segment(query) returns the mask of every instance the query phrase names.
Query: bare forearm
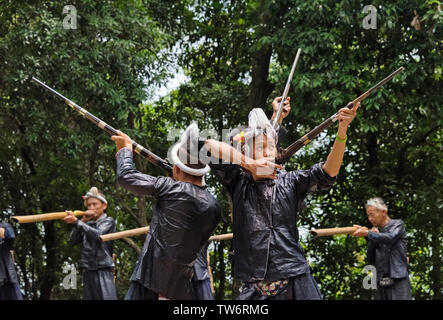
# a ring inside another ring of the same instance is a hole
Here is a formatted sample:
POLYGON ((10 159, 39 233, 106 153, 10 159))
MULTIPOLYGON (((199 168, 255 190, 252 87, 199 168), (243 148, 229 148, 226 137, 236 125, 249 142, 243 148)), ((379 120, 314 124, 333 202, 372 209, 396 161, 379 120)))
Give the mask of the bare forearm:
MULTIPOLYGON (((323 170, 331 177, 334 177, 338 175, 343 159, 344 154, 346 146, 346 142, 341 142, 336 139, 333 146, 331 151, 328 156, 326 161, 323 166, 323 170)), ((337 134, 339 138, 346 139, 346 134, 347 128, 339 128, 337 134)))
POLYGON ((223 142, 218 141, 211 139, 205 141, 205 148, 210 152, 212 156, 232 163, 242 165, 246 163, 247 159, 243 154, 229 145, 223 142))

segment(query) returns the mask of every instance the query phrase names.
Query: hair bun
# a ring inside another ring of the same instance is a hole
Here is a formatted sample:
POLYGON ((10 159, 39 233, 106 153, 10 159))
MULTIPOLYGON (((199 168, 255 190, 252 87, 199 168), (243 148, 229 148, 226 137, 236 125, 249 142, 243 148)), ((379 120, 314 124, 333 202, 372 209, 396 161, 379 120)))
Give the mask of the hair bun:
POLYGON ((98 191, 97 187, 93 187, 88 191, 91 193, 96 196, 99 195, 99 191, 98 191))

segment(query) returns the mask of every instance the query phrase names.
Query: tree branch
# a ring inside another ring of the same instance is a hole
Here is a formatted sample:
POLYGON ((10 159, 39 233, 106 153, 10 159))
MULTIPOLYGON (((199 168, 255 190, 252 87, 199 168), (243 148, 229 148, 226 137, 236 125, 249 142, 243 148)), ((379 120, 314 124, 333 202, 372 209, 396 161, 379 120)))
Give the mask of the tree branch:
POLYGON ((141 249, 140 248, 132 239, 128 238, 121 238, 121 240, 122 240, 128 244, 137 254, 138 255, 142 254, 141 253, 141 249))

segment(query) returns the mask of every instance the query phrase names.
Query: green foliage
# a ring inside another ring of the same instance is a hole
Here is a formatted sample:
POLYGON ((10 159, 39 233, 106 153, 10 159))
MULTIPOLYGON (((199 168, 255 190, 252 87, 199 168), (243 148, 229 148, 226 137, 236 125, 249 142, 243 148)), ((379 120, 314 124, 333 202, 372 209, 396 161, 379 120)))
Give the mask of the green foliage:
MULTIPOLYGON (((441 240, 441 191, 442 119, 441 71, 442 53, 442 13, 435 2, 409 1, 377 1, 372 3, 377 9, 377 30, 365 30, 362 26, 364 4, 356 1, 317 1, 189 1, 193 14, 183 10, 179 34, 171 27, 172 34, 188 35, 181 42, 180 63, 190 80, 158 104, 166 108, 177 103, 194 111, 182 119, 199 121, 200 127, 223 129, 246 123, 251 92, 266 92, 269 86, 275 88, 262 105, 270 116, 270 103, 275 96, 281 95, 297 48, 303 48, 290 91, 292 111, 284 123, 290 130, 286 141, 295 140, 400 66, 405 66, 405 71, 363 102, 357 119, 352 123, 343 167, 334 188, 328 192, 316 194, 310 198, 308 210, 300 214, 300 224, 312 227, 330 227, 356 224, 369 225, 363 209, 365 200, 378 194, 388 201, 391 217, 403 219, 410 235, 411 275, 414 297, 418 299, 442 299, 441 240), (411 24, 416 9, 422 29, 416 30, 411 24), (267 68, 266 63, 270 65, 269 75, 254 73, 260 67, 267 68), (268 60, 262 58, 264 48, 273 50, 268 60)), ((362 289, 365 243, 347 237, 338 239, 308 239, 307 255, 316 261, 311 267, 326 299, 369 299, 372 293, 362 289)), ((324 137, 302 151, 287 164, 288 169, 307 168, 316 162, 325 160, 332 142, 324 137)), ((219 286, 225 279, 216 278, 216 291, 219 286)), ((327 131, 329 138, 334 135, 335 127, 327 131)), ((224 297, 230 297, 231 292, 225 292, 224 297)))
MULTIPOLYGON (((134 129, 144 113, 140 103, 148 99, 146 87, 162 84, 168 74, 167 50, 173 40, 149 16, 143 1, 72 1, 77 10, 77 29, 63 29, 63 4, 49 1, 33 5, 8 0, 0 5, 0 68, 2 72, 0 76, 0 136, 3 142, 0 147, 0 172, 1 190, 0 209, 2 220, 12 215, 32 214, 83 208, 82 195, 94 184, 111 200, 107 214, 117 219, 118 229, 139 227, 139 222, 128 213, 128 208, 137 212, 139 199, 116 188, 114 153, 116 148, 107 135, 66 106, 61 100, 30 81, 30 76, 35 76, 113 126, 124 129, 141 143, 148 145, 151 140, 157 142, 164 133, 153 128, 150 134, 142 131, 136 134, 134 129)), ((72 249, 67 240, 71 229, 61 221, 47 223, 17 226, 16 256, 19 274, 26 299, 79 299, 82 290, 64 290, 61 286, 64 264, 73 263, 77 266, 80 248, 72 249)), ((124 243, 116 243, 118 284, 121 299, 127 290, 129 277, 136 260, 133 250, 124 243)), ((142 239, 135 239, 140 247, 142 239)), ((145 209, 148 219, 151 211, 145 209)))
MULTIPOLYGON (((408 234, 412 291, 415 299, 443 299, 441 210, 442 170, 442 14, 438 1, 372 1, 377 10, 377 30, 365 30, 362 26, 364 4, 358 1, 312 0, 209 1, 205 0, 163 1, 70 1, 77 9, 79 29, 63 30, 63 4, 46 1, 33 5, 23 1, 3 1, 0 5, 0 136, 0 217, 83 208, 80 195, 95 184, 110 200, 108 214, 116 218, 119 231, 146 225, 152 216, 152 200, 133 196, 116 185, 114 170, 114 146, 107 135, 74 112, 54 96, 31 83, 29 78, 34 75, 116 128, 121 129, 163 158, 172 142, 165 142, 172 128, 184 128, 194 119, 202 129, 222 130, 245 124, 250 107, 261 106, 271 116, 271 100, 282 94, 297 48, 303 48, 290 91, 292 111, 284 123, 289 130, 285 144, 294 141, 400 66, 405 66, 405 71, 363 102, 358 116, 351 125, 344 163, 336 183, 330 191, 315 194, 308 199, 308 208, 299 215, 300 225, 309 228, 355 225, 369 225, 364 212, 364 201, 373 196, 381 196, 388 202, 391 217, 404 219, 408 234), (154 102, 152 93, 181 68, 190 81, 154 102), (416 10, 421 28, 410 26, 416 10)), ((62 290, 63 266, 77 263, 80 251, 67 245, 70 228, 61 222, 17 226, 16 256, 22 287, 29 299, 77 299, 82 290, 62 290)), ((364 240, 344 236, 331 238, 303 238, 302 243, 325 299, 369 299, 372 293, 362 288, 365 247, 364 240)), ((236 297, 239 284, 233 280, 230 242, 222 242, 209 246, 216 298, 229 299, 236 297)), ((303 169, 327 158, 336 128, 332 128, 302 150, 286 164, 287 169, 303 169)), ((125 243, 119 241, 114 244, 117 255, 117 286, 119 299, 124 296, 138 254, 125 243)), ((229 203, 221 186, 210 176, 206 183, 222 204, 223 218, 215 233, 232 232, 229 203)), ((135 158, 138 169, 155 175, 164 173, 141 159, 135 158)), ((134 238, 136 245, 141 246, 143 238, 134 238)))

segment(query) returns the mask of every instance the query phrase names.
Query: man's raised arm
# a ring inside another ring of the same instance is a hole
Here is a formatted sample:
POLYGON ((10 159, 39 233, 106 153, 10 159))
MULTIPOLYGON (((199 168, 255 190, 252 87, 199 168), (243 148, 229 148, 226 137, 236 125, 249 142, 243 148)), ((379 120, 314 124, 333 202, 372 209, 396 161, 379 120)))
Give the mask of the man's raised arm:
POLYGON ((338 175, 341 166, 346 145, 347 135, 346 136, 347 129, 349 125, 355 117, 357 109, 359 108, 360 102, 358 102, 352 109, 348 109, 347 107, 340 109, 338 114, 339 126, 336 138, 333 147, 324 164, 323 169, 330 177, 334 177, 338 175))

